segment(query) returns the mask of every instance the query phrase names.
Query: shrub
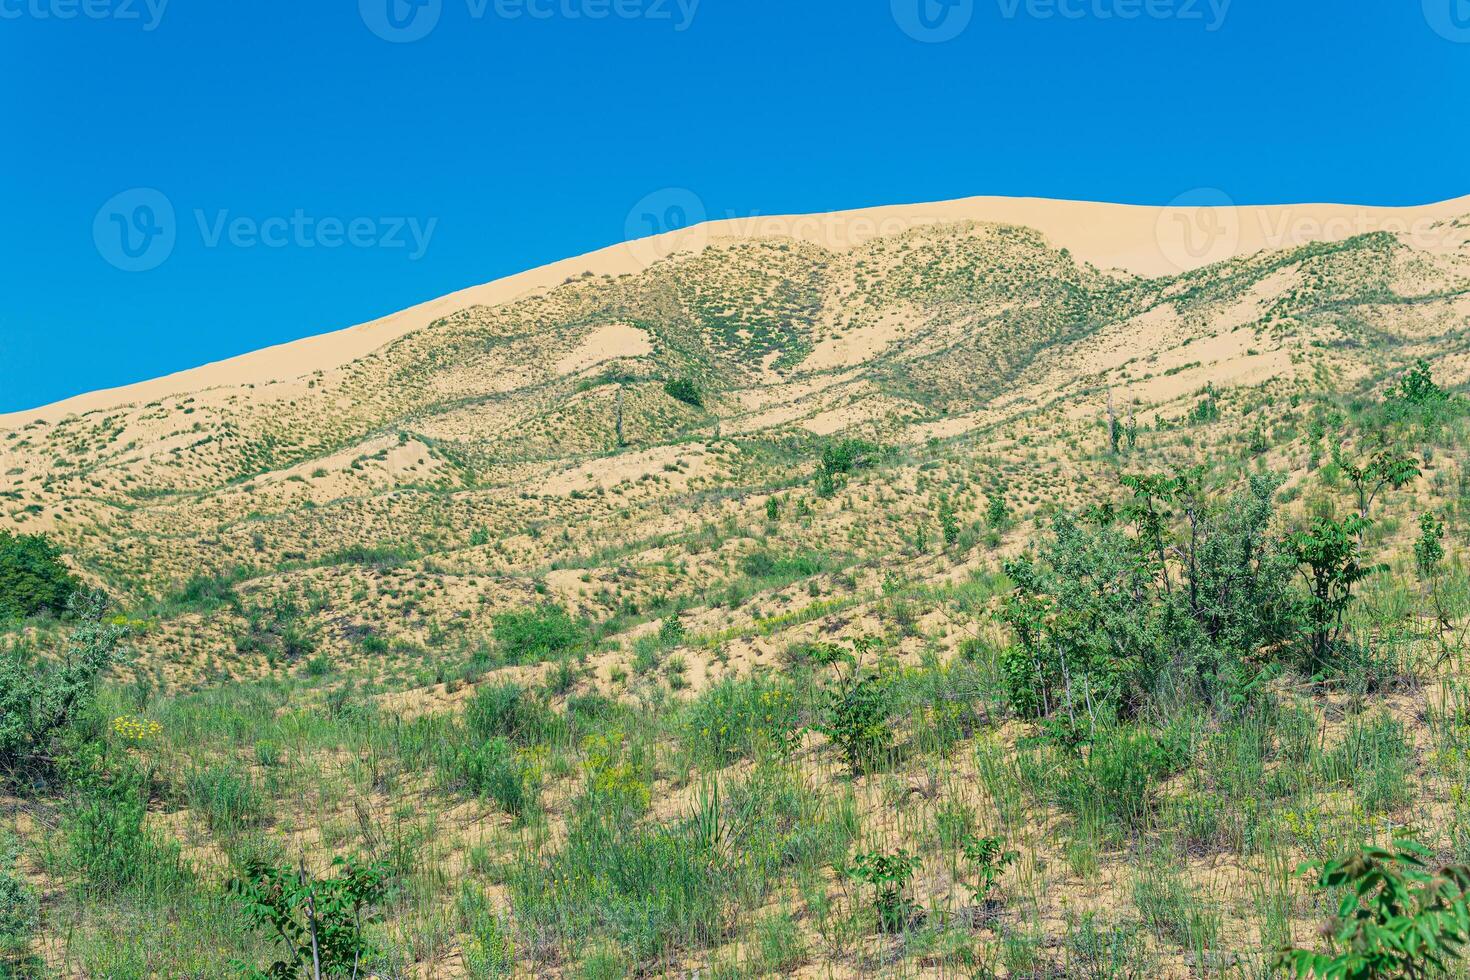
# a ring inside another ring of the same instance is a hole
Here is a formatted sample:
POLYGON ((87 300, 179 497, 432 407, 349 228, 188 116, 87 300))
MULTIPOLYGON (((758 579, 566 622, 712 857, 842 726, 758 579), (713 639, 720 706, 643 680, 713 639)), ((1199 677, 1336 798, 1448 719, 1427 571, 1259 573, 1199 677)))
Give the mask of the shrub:
POLYGON ((332 862, 338 876, 331 879, 314 880, 303 867, 270 867, 259 862, 250 862, 241 876, 230 881, 227 889, 239 899, 247 921, 284 947, 285 956, 263 971, 239 960, 230 965, 241 975, 262 980, 289 980, 300 977, 354 977, 366 975, 365 963, 376 953, 365 934, 365 926, 377 917, 375 906, 384 899, 386 868, 380 864, 360 865, 338 858, 332 862))
POLYGON ((27 617, 45 610, 60 614, 66 608, 69 600, 79 588, 79 583, 62 562, 60 550, 43 534, 19 535, 0 528, 0 621, 27 617))
POLYGON ((70 636, 60 661, 53 664, 36 663, 17 648, 0 651, 0 768, 12 771, 31 767, 53 757, 52 745, 95 705, 97 680, 118 659, 120 642, 127 634, 125 627, 102 622, 107 603, 100 593, 86 596, 77 593, 68 606, 79 622, 70 636))
POLYGON ((967 832, 960 841, 962 853, 969 867, 968 872, 974 883, 962 882, 970 892, 975 903, 983 906, 990 898, 994 886, 1001 873, 1019 858, 1019 852, 1004 849, 1004 839, 997 837, 978 838, 967 832))
POLYGON ((858 439, 844 439, 827 445, 823 450, 817 468, 816 485, 818 496, 831 497, 841 485, 848 474, 872 465, 879 451, 879 447, 873 443, 858 439))
POLYGON ((1299 619, 1291 581, 1296 569, 1295 556, 1270 537, 1276 478, 1251 478, 1249 489, 1217 504, 1206 499, 1194 472, 1170 476, 1124 477, 1132 496, 1121 509, 1105 503, 1080 517, 1062 512, 1053 519, 1053 533, 1036 552, 1005 563, 1016 590, 1001 606, 999 618, 1010 627, 1016 643, 1002 654, 1001 665, 1010 701, 1020 715, 1040 718, 1064 708, 1134 718, 1164 687, 1239 697, 1256 673, 1247 663, 1262 648, 1294 637, 1299 619), (1184 521, 1177 525, 1170 518, 1172 505, 1180 507, 1184 521))
POLYGON ((526 611, 502 613, 491 618, 494 635, 506 660, 515 664, 547 661, 580 645, 585 639, 585 627, 576 621, 561 607, 551 602, 526 611))
POLYGON ((1305 609, 1311 662, 1318 667, 1329 666, 1345 632, 1344 616, 1354 598, 1354 588, 1368 577, 1387 568, 1380 565, 1365 565, 1361 559, 1359 538, 1372 522, 1354 514, 1343 522, 1321 517, 1315 518, 1307 530, 1293 533, 1288 539, 1287 545, 1293 558, 1303 569, 1310 584, 1310 592, 1305 609))
POLYGON ((691 378, 677 378, 665 381, 664 390, 671 397, 679 401, 698 408, 702 408, 704 404, 702 394, 698 386, 691 378))
POLYGON ((891 854, 875 852, 857 854, 847 872, 849 877, 868 884, 874 891, 874 906, 880 930, 887 933, 895 933, 905 931, 917 912, 917 905, 905 895, 908 883, 919 866, 919 859, 903 849, 891 854))
POLYGON ((562 728, 560 720, 548 706, 534 695, 513 682, 495 685, 486 685, 478 689, 466 708, 464 718, 465 724, 473 737, 482 741, 502 737, 516 744, 527 745, 544 741, 562 728))
POLYGON ((872 769, 893 746, 893 730, 889 723, 892 703, 891 690, 877 671, 862 668, 859 660, 874 645, 871 639, 859 638, 848 650, 831 643, 819 645, 812 654, 814 660, 832 670, 832 678, 823 693, 823 703, 816 729, 825 735, 837 748, 852 775, 858 776, 872 769))

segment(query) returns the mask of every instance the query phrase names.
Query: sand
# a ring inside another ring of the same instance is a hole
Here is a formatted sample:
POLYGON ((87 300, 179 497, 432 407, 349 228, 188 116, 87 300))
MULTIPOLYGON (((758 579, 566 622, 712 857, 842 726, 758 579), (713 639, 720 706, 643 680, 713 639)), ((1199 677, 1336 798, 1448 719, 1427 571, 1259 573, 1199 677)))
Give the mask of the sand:
MULTIPOLYGON (((15 429, 38 420, 52 423, 64 417, 208 389, 282 381, 344 365, 442 317, 472 305, 499 305, 582 274, 617 275, 636 273, 664 256, 701 249, 721 238, 787 237, 841 251, 878 237, 928 225, 964 221, 998 222, 1032 227, 1082 261, 1143 276, 1168 275, 1263 249, 1338 240, 1373 231, 1388 231, 1429 252, 1446 252, 1464 247, 1468 228, 1445 220, 1470 213, 1470 197, 1417 207, 1393 208, 1322 204, 1235 207, 1220 192, 1201 192, 1186 197, 1221 205, 1155 207, 1026 198, 977 197, 941 203, 892 206, 813 215, 751 217, 705 223, 642 241, 626 242, 451 294, 363 324, 258 351, 140 383, 76 396, 43 407, 0 415, 0 430, 15 429)), ((620 334, 609 337, 609 352, 584 352, 592 363, 620 356, 630 338, 620 334)), ((879 335, 856 343, 881 345, 889 338, 879 335)))

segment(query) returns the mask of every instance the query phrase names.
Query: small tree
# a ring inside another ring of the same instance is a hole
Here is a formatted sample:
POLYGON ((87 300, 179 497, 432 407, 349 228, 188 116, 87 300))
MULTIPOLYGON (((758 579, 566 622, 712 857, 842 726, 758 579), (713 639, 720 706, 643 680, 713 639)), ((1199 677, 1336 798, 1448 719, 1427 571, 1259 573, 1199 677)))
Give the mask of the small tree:
POLYGON ((817 495, 831 498, 840 487, 848 474, 871 465, 879 450, 875 444, 859 439, 844 439, 825 446, 817 467, 816 480, 817 495))
POLYGON ((1397 402, 1408 405, 1421 406, 1446 400, 1446 394, 1434 380, 1428 362, 1421 358, 1405 374, 1398 383, 1388 389, 1386 400, 1391 403, 1397 402))
POLYGON ((941 502, 938 513, 939 521, 946 547, 952 548, 958 543, 961 531, 961 526, 956 516, 953 505, 946 500, 941 502))
POLYGON ((1470 925, 1470 905, 1467 901, 1470 868, 1455 865, 1431 873, 1426 862, 1433 852, 1416 842, 1400 838, 1392 848, 1368 847, 1340 859, 1302 866, 1301 874, 1316 874, 1318 890, 1345 890, 1334 919, 1328 926, 1330 953, 1285 947, 1277 955, 1276 966, 1295 977, 1316 977, 1325 980, 1388 980, 1392 978, 1423 978, 1444 973, 1448 962, 1460 959, 1470 925))
POLYGON ((903 849, 891 854, 875 852, 857 854, 847 872, 849 877, 866 883, 873 888, 875 907, 880 930, 887 933, 897 933, 905 930, 917 910, 915 903, 905 895, 908 883, 919 866, 919 859, 903 849))
POLYGON ((1296 562, 1308 585, 1309 595, 1306 605, 1310 653, 1315 663, 1325 667, 1345 628, 1344 616, 1354 597, 1354 588, 1371 575, 1383 570, 1385 566, 1363 564, 1360 553, 1360 540, 1363 532, 1371 522, 1360 516, 1354 515, 1341 522, 1326 518, 1315 518, 1308 530, 1291 533, 1286 542, 1286 548, 1296 562))
POLYGON ((378 917, 374 906, 384 898, 386 869, 380 864, 359 865, 339 857, 332 862, 338 873, 334 879, 313 880, 303 865, 274 868, 257 861, 248 863, 242 876, 229 881, 228 890, 242 902, 246 918, 257 928, 268 931, 284 946, 285 956, 264 970, 237 960, 230 965, 243 975, 261 980, 356 978, 364 975, 364 961, 376 952, 364 934, 365 926, 378 917))
POLYGON ((814 728, 826 736, 839 750, 852 775, 857 776, 867 771, 892 744, 893 734, 888 722, 890 710, 889 692, 876 671, 865 670, 859 661, 877 643, 870 638, 860 637, 853 641, 850 650, 835 644, 819 644, 812 654, 818 664, 832 669, 832 680, 825 691, 819 722, 814 728))
POLYGON ((1446 532, 1443 523, 1432 513, 1424 513, 1420 519, 1420 536, 1414 544, 1416 566, 1422 578, 1430 582, 1437 577, 1440 566, 1445 556, 1443 541, 1446 532))
POLYGON ((994 530, 1002 530, 1009 525, 1009 509, 1006 502, 1003 488, 989 497, 987 504, 986 519, 989 526, 994 530))
POLYGON ((1020 857, 1017 851, 1004 849, 1004 839, 997 837, 978 837, 967 833, 961 842, 962 852, 974 879, 974 884, 964 883, 977 904, 983 905, 990 900, 991 893, 1000 874, 1020 857))
POLYGON ((1361 541, 1361 533, 1366 528, 1371 506, 1385 488, 1400 490, 1420 475, 1420 462, 1414 457, 1385 449, 1374 454, 1366 463, 1359 465, 1346 459, 1339 447, 1334 447, 1335 460, 1354 487, 1358 508, 1358 516, 1363 522, 1358 531, 1361 541))

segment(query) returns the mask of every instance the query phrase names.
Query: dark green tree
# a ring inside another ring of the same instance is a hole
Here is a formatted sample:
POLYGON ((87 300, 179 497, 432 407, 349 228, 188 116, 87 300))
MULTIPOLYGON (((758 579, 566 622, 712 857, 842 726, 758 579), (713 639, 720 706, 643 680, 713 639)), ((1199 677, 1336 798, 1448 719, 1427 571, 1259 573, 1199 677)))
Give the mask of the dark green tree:
POLYGON ((18 535, 8 530, 0 530, 0 621, 21 618, 46 610, 59 613, 65 609, 68 601, 79 587, 79 583, 62 562, 60 550, 43 534, 18 535))

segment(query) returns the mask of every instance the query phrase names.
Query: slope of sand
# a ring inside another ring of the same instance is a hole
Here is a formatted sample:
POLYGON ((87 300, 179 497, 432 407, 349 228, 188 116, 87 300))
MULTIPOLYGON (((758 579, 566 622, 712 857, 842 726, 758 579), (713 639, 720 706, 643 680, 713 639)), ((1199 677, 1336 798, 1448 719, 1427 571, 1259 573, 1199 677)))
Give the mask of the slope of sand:
POLYGON ((53 423, 63 417, 217 387, 262 384, 338 367, 467 306, 501 304, 584 273, 618 275, 638 272, 675 252, 699 251, 718 239, 787 237, 841 251, 872 239, 930 225, 966 221, 1006 223, 1034 228, 1082 261, 1143 276, 1170 275, 1266 248, 1289 247, 1312 241, 1335 241, 1372 231, 1389 231, 1429 251, 1461 246, 1467 231, 1444 220, 1470 213, 1470 197, 1410 208, 1312 204, 1255 207, 1155 207, 1026 198, 977 197, 948 202, 893 206, 811 215, 750 217, 711 222, 649 238, 619 244, 451 294, 360 325, 261 350, 145 382, 80 395, 39 408, 0 415, 0 430, 17 428, 37 420, 53 423))

